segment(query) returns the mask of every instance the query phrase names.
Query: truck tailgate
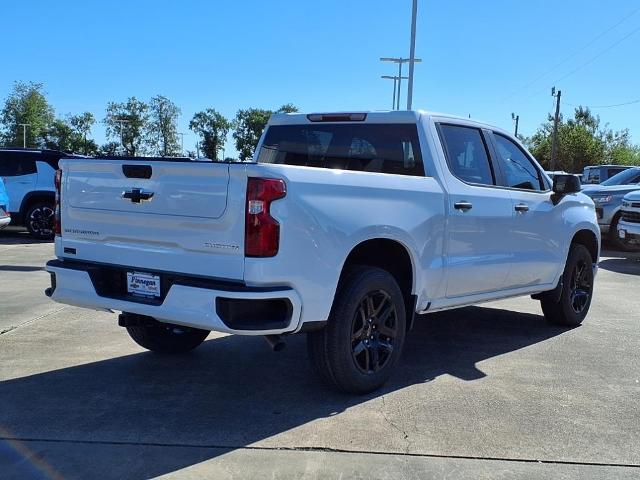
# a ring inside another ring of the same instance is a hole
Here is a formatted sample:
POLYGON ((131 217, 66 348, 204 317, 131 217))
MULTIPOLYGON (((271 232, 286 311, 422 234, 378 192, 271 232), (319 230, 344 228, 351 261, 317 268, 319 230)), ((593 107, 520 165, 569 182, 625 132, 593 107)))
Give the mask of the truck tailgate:
POLYGON ((157 271, 180 272, 224 279, 242 280, 244 271, 244 210, 246 190, 245 166, 205 162, 191 162, 163 160, 150 161, 85 159, 79 160, 63 160, 60 164, 63 171, 61 201, 61 219, 62 235, 56 244, 57 256, 157 271))

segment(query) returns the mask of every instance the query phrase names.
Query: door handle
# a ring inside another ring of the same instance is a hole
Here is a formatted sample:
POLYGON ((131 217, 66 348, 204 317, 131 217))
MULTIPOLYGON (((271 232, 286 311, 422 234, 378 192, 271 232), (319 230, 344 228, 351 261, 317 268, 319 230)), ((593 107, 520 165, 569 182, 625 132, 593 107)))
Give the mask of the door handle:
POLYGON ((529 211, 529 206, 525 204, 521 203, 514 206, 516 212, 525 212, 529 211))
POLYGON ((473 205, 469 202, 465 201, 462 201, 454 203, 454 208, 458 210, 466 211, 472 209, 473 205))

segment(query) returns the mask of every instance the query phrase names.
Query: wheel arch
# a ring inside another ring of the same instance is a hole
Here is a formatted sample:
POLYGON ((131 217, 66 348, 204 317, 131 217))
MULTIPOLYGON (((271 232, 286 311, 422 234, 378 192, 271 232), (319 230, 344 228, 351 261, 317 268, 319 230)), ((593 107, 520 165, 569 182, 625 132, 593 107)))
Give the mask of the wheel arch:
POLYGON ((416 272, 415 263, 407 246, 395 239, 383 238, 371 238, 360 242, 351 249, 342 266, 339 281, 340 283, 350 266, 363 265, 377 267, 389 272, 397 282, 404 296, 407 316, 407 328, 412 328, 417 298, 415 294, 416 290, 416 272))
POLYGON ((571 243, 580 244, 585 246, 588 250, 592 258, 594 264, 598 262, 600 246, 597 235, 590 229, 581 229, 576 232, 572 238, 571 243))
POLYGON ((33 204, 40 202, 50 202, 53 204, 55 201, 55 192, 51 191, 41 190, 43 191, 33 191, 26 194, 21 203, 19 213, 21 218, 24 219, 27 211, 33 204))

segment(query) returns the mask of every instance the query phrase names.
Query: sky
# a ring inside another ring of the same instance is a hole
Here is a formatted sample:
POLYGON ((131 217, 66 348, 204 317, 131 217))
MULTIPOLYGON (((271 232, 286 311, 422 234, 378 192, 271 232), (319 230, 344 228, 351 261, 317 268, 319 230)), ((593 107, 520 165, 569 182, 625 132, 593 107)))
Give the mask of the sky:
MULTIPOLYGON (((8 95, 15 80, 41 82, 58 116, 89 111, 101 122, 108 101, 124 101, 129 95, 146 100, 159 93, 168 97, 182 109, 178 130, 184 133, 185 149, 194 149, 197 138, 187 127, 194 112, 212 107, 231 119, 238 109, 253 107, 274 109, 291 102, 304 112, 380 110, 391 109, 393 82, 379 77, 398 74, 396 65, 380 62, 378 57, 409 57, 411 0, 212 0, 152 1, 30 0, 26 9, 24 3, 4 1, 0 4, 2 59, 0 66, 0 101, 8 95)), ((640 101, 640 0, 545 0, 527 1, 501 0, 418 0, 416 55, 423 63, 416 64, 413 107, 475 118, 509 130, 513 129, 512 112, 520 116, 520 134, 531 135, 553 109, 552 85, 562 91, 562 113, 571 116, 575 105, 595 106, 593 111, 614 129, 629 128, 634 143, 640 143, 640 102, 609 108, 600 107, 640 101)), ((92 134, 100 144, 106 141, 103 124, 97 123, 92 134)), ((235 154, 230 134, 225 155, 235 154)), ((406 91, 403 87, 401 105, 406 108, 406 91)))

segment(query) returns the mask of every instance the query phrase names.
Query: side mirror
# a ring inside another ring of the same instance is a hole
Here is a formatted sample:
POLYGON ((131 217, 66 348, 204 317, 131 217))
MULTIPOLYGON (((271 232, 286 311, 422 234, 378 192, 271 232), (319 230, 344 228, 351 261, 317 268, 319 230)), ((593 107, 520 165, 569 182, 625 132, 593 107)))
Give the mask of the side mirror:
POLYGON ((567 174, 558 174, 553 177, 553 191, 556 195, 563 196, 568 194, 577 193, 581 191, 581 181, 577 175, 567 174))

